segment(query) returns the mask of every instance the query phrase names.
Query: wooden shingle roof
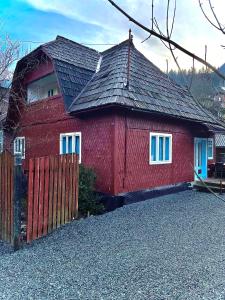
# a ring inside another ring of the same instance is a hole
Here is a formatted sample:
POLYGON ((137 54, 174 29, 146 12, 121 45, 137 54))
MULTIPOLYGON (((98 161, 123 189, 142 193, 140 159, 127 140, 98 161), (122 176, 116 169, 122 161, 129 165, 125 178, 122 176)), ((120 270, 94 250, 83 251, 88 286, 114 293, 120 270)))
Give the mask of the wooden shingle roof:
POLYGON ((211 113, 202 108, 192 97, 188 90, 178 85, 174 82, 134 47, 133 43, 128 40, 102 53, 100 69, 92 78, 80 94, 75 99, 70 107, 70 112, 74 113, 106 106, 109 105, 116 105, 142 111, 164 114, 185 119, 189 119, 202 122, 217 123, 217 121, 211 113), (128 56, 130 61, 128 66, 128 56))

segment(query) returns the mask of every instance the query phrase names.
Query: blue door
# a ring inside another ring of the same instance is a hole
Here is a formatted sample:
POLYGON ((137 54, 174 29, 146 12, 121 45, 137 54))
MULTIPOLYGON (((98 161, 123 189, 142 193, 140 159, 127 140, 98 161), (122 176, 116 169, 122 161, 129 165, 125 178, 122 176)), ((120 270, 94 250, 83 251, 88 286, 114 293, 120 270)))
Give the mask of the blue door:
POLYGON ((202 179, 206 179, 207 177, 207 139, 205 138, 195 138, 194 143, 195 168, 195 172, 199 175, 197 176, 195 173, 195 179, 198 180, 198 176, 202 179))

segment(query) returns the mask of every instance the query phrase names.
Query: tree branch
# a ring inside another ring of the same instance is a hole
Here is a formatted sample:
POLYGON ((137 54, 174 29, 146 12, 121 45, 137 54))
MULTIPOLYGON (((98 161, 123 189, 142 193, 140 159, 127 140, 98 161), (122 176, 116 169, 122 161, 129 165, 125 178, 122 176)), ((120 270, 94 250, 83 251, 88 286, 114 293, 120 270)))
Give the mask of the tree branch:
POLYGON ((202 58, 196 55, 183 47, 179 44, 175 42, 169 38, 162 35, 153 30, 150 29, 145 26, 132 17, 127 13, 119 6, 112 0, 106 0, 125 16, 128 20, 152 35, 172 45, 176 48, 190 57, 201 63, 213 71, 219 76, 225 80, 225 75, 224 75, 220 72, 211 64, 207 62, 202 58))

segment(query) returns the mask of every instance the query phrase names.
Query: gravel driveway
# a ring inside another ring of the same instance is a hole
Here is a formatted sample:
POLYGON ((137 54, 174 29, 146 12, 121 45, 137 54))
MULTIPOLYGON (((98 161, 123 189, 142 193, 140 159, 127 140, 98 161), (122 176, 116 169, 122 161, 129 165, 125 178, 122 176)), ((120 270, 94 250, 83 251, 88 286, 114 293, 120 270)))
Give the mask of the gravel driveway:
POLYGON ((0 299, 61 299, 116 299, 120 300, 127 299, 135 300, 142 299, 224 299, 225 295, 225 203, 208 194, 191 191, 186 191, 174 195, 170 195, 126 206, 108 214, 74 222, 55 232, 51 235, 16 253, 9 253, 7 248, 0 244, 0 299))

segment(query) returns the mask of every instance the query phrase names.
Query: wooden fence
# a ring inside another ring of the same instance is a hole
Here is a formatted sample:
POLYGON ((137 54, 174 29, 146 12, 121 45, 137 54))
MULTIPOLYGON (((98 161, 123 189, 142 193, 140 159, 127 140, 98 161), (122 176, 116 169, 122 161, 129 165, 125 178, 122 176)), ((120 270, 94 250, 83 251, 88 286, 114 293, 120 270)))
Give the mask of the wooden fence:
POLYGON ((13 190, 14 192, 13 183, 14 160, 13 157, 8 151, 4 151, 4 152, 0 154, 0 239, 9 242, 13 242, 13 224, 14 220, 13 215, 14 210, 13 199, 13 190))
POLYGON ((77 216, 78 210, 78 188, 79 166, 79 158, 75 153, 70 155, 65 155, 45 157, 32 159, 29 160, 28 209, 27 232, 27 242, 29 242, 47 234, 64 224, 69 222, 77 216))

